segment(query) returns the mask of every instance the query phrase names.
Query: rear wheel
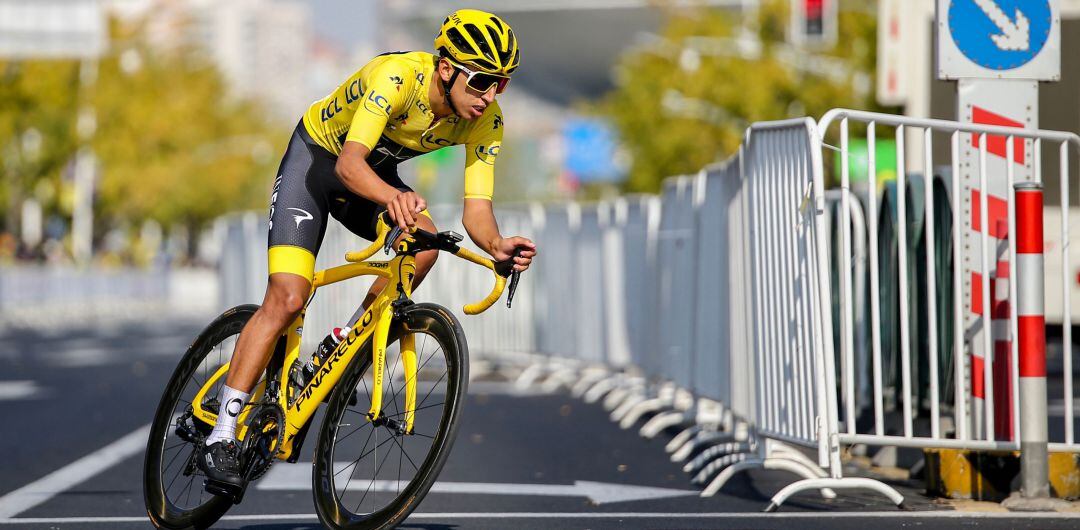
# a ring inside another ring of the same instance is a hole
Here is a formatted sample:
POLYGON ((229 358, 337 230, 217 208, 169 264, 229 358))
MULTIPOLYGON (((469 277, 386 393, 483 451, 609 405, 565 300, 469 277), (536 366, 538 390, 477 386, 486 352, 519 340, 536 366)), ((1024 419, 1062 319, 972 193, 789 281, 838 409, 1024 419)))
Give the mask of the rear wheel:
MULTIPOLYGON (((231 500, 204 492, 203 484, 206 478, 197 467, 194 460, 199 445, 212 430, 212 426, 192 416, 192 401, 205 383, 221 366, 230 361, 238 334, 257 309, 257 305, 243 305, 228 310, 206 327, 187 350, 168 383, 158 406, 148 440, 143 472, 145 505, 152 522, 159 528, 208 528, 232 506, 231 500)), ((224 380, 223 376, 202 398, 202 407, 216 412, 218 391, 224 380)))
POLYGON ((387 349, 382 414, 374 423, 366 417, 371 401, 371 340, 365 343, 333 392, 320 430, 313 471, 313 486, 317 513, 323 524, 333 529, 373 529, 390 528, 400 523, 413 511, 429 490, 439 474, 451 449, 468 381, 467 345, 459 323, 447 309, 433 304, 415 304, 405 309, 403 317, 392 324, 387 349), (399 347, 401 336, 414 334, 418 370, 414 429, 412 434, 404 434, 405 385, 399 347), (349 404, 355 394, 359 399, 349 404))

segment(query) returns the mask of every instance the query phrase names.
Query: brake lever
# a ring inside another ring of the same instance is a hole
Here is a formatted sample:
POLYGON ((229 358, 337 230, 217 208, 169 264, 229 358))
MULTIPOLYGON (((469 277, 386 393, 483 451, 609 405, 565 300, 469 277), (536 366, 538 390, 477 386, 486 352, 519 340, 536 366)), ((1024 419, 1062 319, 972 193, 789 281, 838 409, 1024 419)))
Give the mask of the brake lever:
POLYGON ((508 291, 507 304, 507 308, 511 308, 511 304, 516 291, 517 285, 519 281, 521 273, 520 271, 514 271, 511 276, 508 291))
POLYGON ((385 254, 388 255, 390 254, 394 244, 398 237, 402 235, 403 231, 400 227, 395 225, 388 234, 384 242, 383 249, 385 254))
POLYGON ((520 279, 521 271, 515 270, 513 268, 515 264, 514 259, 521 256, 522 249, 518 248, 507 262, 509 263, 510 271, 511 271, 509 275, 510 280, 508 288, 507 304, 507 308, 511 308, 512 301, 514 297, 518 283, 520 279))

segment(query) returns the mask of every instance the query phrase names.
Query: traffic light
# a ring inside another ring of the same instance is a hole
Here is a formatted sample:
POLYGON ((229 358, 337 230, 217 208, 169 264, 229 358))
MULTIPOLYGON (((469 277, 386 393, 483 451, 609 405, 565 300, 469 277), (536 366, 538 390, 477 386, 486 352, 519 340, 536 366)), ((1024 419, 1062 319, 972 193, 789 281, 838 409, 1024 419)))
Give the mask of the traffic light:
POLYGON ((803 46, 807 45, 819 47, 831 46, 836 40, 836 22, 837 0, 791 0, 791 25, 789 31, 789 39, 792 44, 803 46))

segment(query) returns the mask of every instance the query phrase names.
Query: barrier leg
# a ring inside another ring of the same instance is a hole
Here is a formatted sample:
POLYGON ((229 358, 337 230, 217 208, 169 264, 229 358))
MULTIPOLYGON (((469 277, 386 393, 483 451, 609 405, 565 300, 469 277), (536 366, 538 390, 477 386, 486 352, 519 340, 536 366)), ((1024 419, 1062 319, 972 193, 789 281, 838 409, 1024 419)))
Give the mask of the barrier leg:
POLYGON ((677 462, 684 461, 700 447, 706 445, 717 443, 721 443, 734 441, 736 438, 735 432, 723 431, 702 431, 671 455, 671 462, 677 462))
POLYGON ((690 419, 689 412, 685 411, 674 410, 658 414, 652 418, 640 429, 639 434, 644 437, 649 439, 653 438, 666 429, 686 422, 690 419))
POLYGON ((647 414, 654 413, 663 409, 673 406, 673 399, 669 397, 658 397, 643 401, 626 411, 626 414, 620 419, 619 424, 622 429, 628 429, 634 426, 640 418, 647 414))
POLYGON ((606 369, 595 368, 588 368, 580 379, 574 385, 571 390, 571 395, 576 398, 580 398, 599 381, 610 376, 606 369))
POLYGON ((597 402, 606 394, 610 391, 618 387, 623 379, 618 375, 614 375, 600 380, 590 387, 583 395, 583 400, 587 403, 592 404, 597 402))
MULTIPOLYGON (((838 480, 823 478, 818 475, 824 473, 820 468, 812 469, 792 461, 769 459, 754 458, 745 459, 726 468, 701 492, 700 497, 709 497, 715 495, 736 473, 750 469, 759 468, 787 471, 805 478, 783 489, 781 493, 796 485, 813 481, 838 480)), ((836 497, 831 485, 825 485, 818 488, 813 486, 801 487, 789 494, 808 489, 819 489, 823 498, 832 499, 836 497)), ((889 488, 883 484, 878 483, 883 487, 889 488)), ((898 497, 900 495, 893 490, 892 490, 898 497)), ((900 503, 904 499, 900 496, 900 503)), ((774 509, 766 511, 776 511, 774 509)))
POLYGON ((665 447, 665 449, 668 453, 672 453, 676 451, 704 429, 704 426, 700 424, 694 424, 681 432, 671 439, 665 447))
POLYGON ((785 487, 773 497, 765 512, 775 512, 781 504, 794 494, 810 489, 850 489, 866 489, 880 493, 888 498, 900 509, 906 510, 903 496, 894 489, 877 480, 865 478, 851 477, 847 478, 815 478, 802 480, 785 487))

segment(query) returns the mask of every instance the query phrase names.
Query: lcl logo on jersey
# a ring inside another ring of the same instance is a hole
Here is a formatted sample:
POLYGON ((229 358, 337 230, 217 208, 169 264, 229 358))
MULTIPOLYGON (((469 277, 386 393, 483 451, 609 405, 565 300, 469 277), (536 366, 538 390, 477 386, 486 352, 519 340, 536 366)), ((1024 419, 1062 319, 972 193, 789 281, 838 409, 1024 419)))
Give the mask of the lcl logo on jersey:
POLYGON ((442 138, 435 137, 433 133, 429 133, 421 138, 421 145, 430 149, 436 149, 453 145, 449 140, 442 138))
POLYGON ((346 87, 345 91, 345 95, 346 103, 350 104, 360 99, 362 92, 361 93, 360 81, 359 79, 355 79, 346 87))
POLYGON ((373 90, 369 92, 364 104, 365 107, 368 111, 378 115, 389 116, 391 112, 391 106, 388 101, 384 96, 377 94, 373 90))
POLYGON ((321 121, 326 122, 333 118, 336 114, 342 110, 337 98, 335 97, 332 101, 328 102, 326 106, 321 110, 321 121))
POLYGON ((495 145, 490 147, 486 147, 480 144, 475 150, 475 153, 480 161, 493 166, 496 157, 497 157, 500 150, 500 145, 495 145))

